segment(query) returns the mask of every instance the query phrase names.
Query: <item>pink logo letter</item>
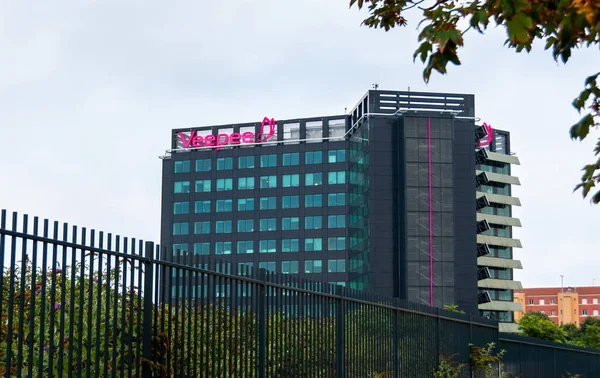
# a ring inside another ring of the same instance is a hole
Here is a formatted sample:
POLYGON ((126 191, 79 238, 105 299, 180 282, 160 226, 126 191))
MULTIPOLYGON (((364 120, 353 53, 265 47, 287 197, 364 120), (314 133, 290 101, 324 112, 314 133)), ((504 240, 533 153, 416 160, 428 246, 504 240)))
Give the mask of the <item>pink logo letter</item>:
POLYGON ((275 121, 273 118, 269 119, 265 117, 262 122, 261 129, 260 133, 257 135, 256 140, 258 142, 263 142, 268 140, 269 139, 274 135, 275 131, 275 121), (269 127, 269 132, 265 132, 265 127, 267 122, 269 127))
POLYGON ((493 130, 491 126, 484 122, 483 126, 484 126, 488 134, 485 140, 482 141, 481 139, 479 142, 479 146, 482 147, 488 146, 491 143, 492 139, 493 130))
POLYGON ((196 131, 192 131, 188 140, 186 141, 184 134, 181 132, 178 133, 179 136, 183 144, 184 148, 188 148, 190 145, 195 136, 196 131))

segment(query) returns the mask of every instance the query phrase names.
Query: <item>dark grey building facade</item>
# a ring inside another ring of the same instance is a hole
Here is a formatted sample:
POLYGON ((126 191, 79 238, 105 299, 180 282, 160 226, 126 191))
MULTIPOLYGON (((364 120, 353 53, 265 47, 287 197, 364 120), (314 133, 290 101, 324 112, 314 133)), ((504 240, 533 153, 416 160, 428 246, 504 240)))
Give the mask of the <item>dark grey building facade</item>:
MULTIPOLYGON (((350 114, 285 120, 267 119, 257 123, 173 129, 171 147, 163 160, 163 186, 161 243, 192 264, 203 256, 212 256, 225 262, 224 271, 239 273, 250 266, 285 274, 299 275, 322 284, 342 285, 436 306, 456 304, 467 312, 476 313, 478 303, 476 193, 476 150, 478 139, 473 95, 372 90, 367 92, 350 114)), ((183 287, 170 287, 171 294, 176 295, 183 287)))

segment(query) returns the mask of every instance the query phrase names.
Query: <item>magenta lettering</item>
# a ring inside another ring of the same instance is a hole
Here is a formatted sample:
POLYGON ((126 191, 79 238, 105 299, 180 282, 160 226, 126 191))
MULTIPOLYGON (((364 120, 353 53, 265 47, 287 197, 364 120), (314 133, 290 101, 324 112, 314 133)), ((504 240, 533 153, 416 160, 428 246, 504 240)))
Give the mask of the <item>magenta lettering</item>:
POLYGON ((192 141, 192 146, 195 147, 202 147, 203 143, 202 145, 203 140, 202 136, 195 136, 192 141))
POLYGON ((242 135, 242 141, 245 143, 253 143, 254 141, 254 134, 251 132, 244 132, 242 135))
POLYGON ((217 151, 220 150, 220 146, 227 145, 229 141, 229 136, 226 134, 219 134, 218 136, 217 134, 216 144, 217 148, 216 149, 217 151))
POLYGON ((196 133, 196 131, 192 131, 188 140, 185 139, 185 135, 181 132, 178 133, 179 136, 184 146, 184 148, 188 148, 193 140, 196 133))
POLYGON ((230 143, 235 145, 240 144, 241 135, 238 133, 232 133, 230 136, 229 141, 230 139, 230 143))
POLYGON ((198 135, 196 130, 192 131, 188 138, 180 131, 178 135, 185 149, 192 147, 195 148, 206 146, 216 146, 216 150, 220 150, 221 146, 232 145, 239 145, 242 143, 252 144, 253 143, 262 143, 267 141, 275 135, 276 122, 273 118, 264 117, 261 126, 260 132, 256 135, 252 132, 246 132, 242 133, 236 132, 229 134, 218 134, 217 136, 210 134, 203 136, 198 135))

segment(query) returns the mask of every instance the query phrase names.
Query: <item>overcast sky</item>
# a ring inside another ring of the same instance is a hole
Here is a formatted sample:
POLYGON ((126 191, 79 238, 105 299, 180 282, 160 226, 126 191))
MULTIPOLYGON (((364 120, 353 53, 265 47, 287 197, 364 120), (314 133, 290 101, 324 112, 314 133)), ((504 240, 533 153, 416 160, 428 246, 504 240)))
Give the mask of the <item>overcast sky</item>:
POLYGON ((422 64, 411 59, 417 44, 417 14, 413 13, 407 28, 386 33, 359 26, 366 13, 348 9, 348 0, 287 0, 187 2, 101 1, 26 2, 0 1, 0 208, 150 240, 159 240, 161 185, 161 155, 169 147, 170 129, 209 124, 260 121, 265 115, 277 119, 338 114, 353 107, 375 81, 381 89, 450 92, 475 94, 477 115, 494 127, 511 131, 512 148, 523 164, 513 171, 521 178, 522 187, 513 189, 524 205, 514 211, 524 226, 514 232, 525 248, 514 252, 525 268, 515 275, 526 286, 559 286, 562 273, 568 286, 600 285, 598 220, 600 209, 571 191, 580 178, 580 168, 593 159, 593 140, 583 144, 569 140, 569 126, 579 118, 570 103, 583 87, 585 77, 597 71, 598 51, 576 51, 567 66, 555 63, 539 43, 531 54, 518 54, 503 47, 505 37, 501 29, 492 29, 484 37, 470 32, 460 56, 464 65, 450 68, 449 76, 434 75, 428 86, 422 80, 422 64))

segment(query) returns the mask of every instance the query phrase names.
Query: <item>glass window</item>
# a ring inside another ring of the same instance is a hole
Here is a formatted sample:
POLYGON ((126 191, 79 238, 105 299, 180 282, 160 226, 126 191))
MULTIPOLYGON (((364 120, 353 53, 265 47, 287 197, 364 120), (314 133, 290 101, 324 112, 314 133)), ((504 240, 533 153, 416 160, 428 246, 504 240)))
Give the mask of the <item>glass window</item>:
POLYGON ((202 242, 204 243, 194 243, 194 254, 197 255, 210 255, 210 243, 206 242, 202 242))
POLYGON ((187 243, 182 243, 180 244, 173 244, 173 250, 172 248, 173 256, 183 256, 187 255, 189 251, 189 247, 187 243))
POLYGON ((345 206, 346 202, 346 194, 344 193, 331 193, 329 194, 328 195, 328 206, 345 206))
POLYGON ((217 170, 231 170, 233 167, 233 158, 231 157, 227 157, 225 158, 217 158, 217 170))
POLYGON ((204 221, 200 222, 195 222, 194 225, 194 234, 210 234, 210 221, 204 221))
POLYGON ((259 252, 262 253, 275 253, 276 251, 276 240, 260 240, 259 243, 259 252))
POLYGON ((305 273, 322 273, 322 260, 306 260, 305 263, 305 273))
POLYGON ((240 169, 255 168, 255 160, 254 156, 242 156, 238 158, 238 168, 240 169))
POLYGON ((189 225, 187 222, 184 222, 180 223, 174 223, 173 226, 173 235, 188 235, 189 233, 189 225))
POLYGON ((285 217, 287 218, 282 218, 282 230, 298 230, 299 228, 299 218, 297 217, 285 217))
POLYGON ((237 254, 251 254, 254 252, 253 245, 253 241, 238 241, 237 244, 237 254))
POLYGON ((322 151, 313 151, 309 152, 306 152, 305 157, 305 164, 322 164, 322 151))
MULTIPOLYGON (((237 271, 239 275, 249 275, 252 271, 253 265, 254 267, 253 262, 239 262, 237 271)), ((238 284, 238 288, 240 287, 238 284)))
POLYGON ((284 129, 283 140, 296 140, 300 139, 300 124, 298 123, 291 123, 287 124, 284 124, 284 129))
POLYGON ((321 207, 322 205, 322 194, 314 194, 310 195, 305 195, 305 207, 309 208, 312 207, 321 207))
POLYGON ((322 173, 306 173, 305 176, 305 186, 317 186, 322 185, 322 173))
POLYGON ((184 160, 182 161, 175 161, 174 166, 174 173, 186 173, 190 172, 190 164, 191 166, 190 160, 184 160))
POLYGON ((190 193, 190 182, 188 181, 181 181, 177 182, 174 182, 174 192, 175 194, 182 193, 190 193))
POLYGON ((299 239, 282 239, 282 252, 298 252, 299 250, 299 239))
POLYGON ((277 165, 277 154, 269 154, 267 155, 261 155, 260 158, 260 167, 276 167, 277 165))
POLYGON ((253 211, 254 209, 254 198, 246 198, 242 199, 238 199, 238 211, 253 211))
POLYGON ((271 176, 261 176, 260 181, 260 188, 276 188, 277 186, 277 176, 273 175, 271 176))
POLYGON ((260 222, 260 231, 276 231, 276 225, 277 223, 276 218, 263 218, 265 219, 260 219, 259 224, 260 222))
POLYGON ((226 199, 224 200, 217 200, 216 212, 231 212, 232 210, 232 200, 230 199, 226 199))
POLYGON ((260 200, 260 210, 272 210, 277 208, 276 203, 277 203, 276 198, 277 197, 261 197, 260 200))
POLYGON ((283 154, 283 166, 290 166, 299 165, 299 153, 295 152, 297 153, 287 153, 283 154))
POLYGON ((189 214, 189 202, 185 201, 187 202, 174 202, 174 209, 173 214, 189 214))
POLYGON ((310 122, 306 122, 306 135, 307 143, 312 143, 319 142, 323 137, 323 130, 322 125, 323 125, 322 121, 308 121, 310 122))
POLYGON ((254 189, 255 178, 253 177, 241 177, 239 178, 238 179, 238 190, 243 190, 254 189))
POLYGON ((196 160, 196 172, 204 172, 211 171, 211 159, 198 159, 200 160, 196 160))
POLYGON ((216 190, 219 191, 229 191, 233 189, 233 179, 229 178, 225 178, 227 179, 217 179, 216 182, 216 190))
POLYGON ((596 309, 593 310, 593 315, 596 316, 598 316, 599 311, 596 309))
POLYGON ((211 201, 209 200, 204 200, 202 201, 195 201, 195 213, 210 213, 211 209, 211 201))
POLYGON ((307 251, 321 251, 322 249, 322 239, 320 238, 306 238, 305 241, 305 246, 304 250, 307 251))
POLYGON ((309 216, 305 217, 305 229, 321 229, 322 227, 322 216, 309 216))
POLYGON ((282 199, 282 208, 286 209, 291 208, 299 208, 299 196, 295 195, 293 196, 283 196, 282 199))
POLYGON ((534 300, 532 299, 530 299, 529 302, 530 305, 533 305, 534 304, 534 300))
POLYGON ((345 215, 332 215, 328 216, 328 228, 344 228, 345 226, 345 215))
POLYGON ((210 192, 211 190, 211 180, 196 180, 195 185, 195 192, 199 193, 202 192, 210 192))
POLYGON ((331 273, 338 273, 345 272, 346 270, 346 263, 344 259, 335 259, 333 260, 328 260, 328 272, 331 273))
POLYGON ((232 243, 230 242, 216 242, 215 245, 215 254, 218 255, 227 255, 231 254, 232 247, 232 243))
POLYGON ((259 265, 259 269, 264 269, 270 272, 276 273, 276 262, 260 262, 259 265))
MULTIPOLYGON (((587 304, 588 302, 586 298, 583 298, 582 300, 582 304, 587 304)), ((542 303, 541 302, 543 301, 541 301, 540 300, 540 304, 544 304, 542 303)))
POLYGON ((551 298, 550 301, 551 304, 556 304, 555 299, 553 298, 551 298))
POLYGON ((298 187, 299 185, 299 174, 292 174, 290 175, 283 175, 282 183, 283 187, 298 187))
POLYGON ((227 220, 225 221, 216 221, 216 225, 215 232, 218 233, 231 233, 232 231, 232 222, 231 220, 227 220))
POLYGON ((346 123, 344 119, 338 119, 334 120, 329 120, 329 137, 342 137, 345 135, 346 131, 346 123))
POLYGON ((539 304, 542 305, 546 304, 545 303, 545 300, 543 299, 541 299, 539 304))
POLYGON ((329 238, 328 239, 328 250, 345 250, 345 237, 331 237, 329 238))
POLYGON ((346 151, 344 150, 331 150, 329 151, 328 152, 328 162, 331 163, 335 163, 344 162, 346 157, 346 151))
POLYGON ((237 228, 237 232, 254 232, 254 220, 252 219, 248 219, 246 220, 238 220, 237 228))
POLYGON ((332 172, 328 172, 328 184, 332 185, 333 184, 345 184, 345 171, 336 171, 332 172))
POLYGON ((584 309, 583 311, 582 309, 582 315, 588 315, 587 310, 588 309, 584 309))
POLYGON ((282 261, 282 269, 281 273, 286 274, 297 274, 298 272, 298 261, 282 261))
POLYGON ((593 298, 593 304, 598 304, 598 298, 593 298))

